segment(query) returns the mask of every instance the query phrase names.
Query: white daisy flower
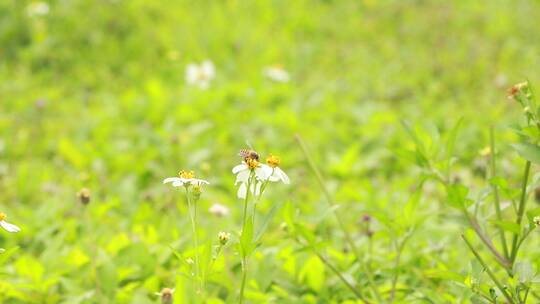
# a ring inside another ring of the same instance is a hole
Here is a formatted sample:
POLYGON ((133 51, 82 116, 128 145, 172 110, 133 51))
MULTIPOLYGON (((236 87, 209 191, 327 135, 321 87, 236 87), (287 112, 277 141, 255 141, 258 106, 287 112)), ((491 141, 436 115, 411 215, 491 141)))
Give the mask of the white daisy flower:
POLYGON ((230 212, 229 208, 223 205, 218 203, 214 203, 209 209, 208 211, 212 214, 219 217, 223 217, 228 216, 230 212))
POLYGON ((1 212, 0 213, 0 226, 7 231, 12 233, 19 232, 21 229, 17 226, 13 224, 9 223, 5 221, 6 215, 5 213, 1 212))
POLYGON ((259 163, 257 160, 251 159, 247 159, 247 161, 243 161, 240 165, 235 166, 232 170, 232 173, 237 175, 235 184, 240 182, 247 183, 252 171, 254 171, 256 179, 260 181, 265 181, 269 176, 271 172, 271 168, 264 164, 259 163))
POLYGON ((205 180, 201 179, 194 178, 194 175, 195 176, 193 171, 185 171, 183 170, 179 172, 179 177, 170 177, 163 180, 164 184, 168 183, 172 183, 173 188, 174 187, 180 187, 184 186, 195 185, 199 186, 203 184, 209 184, 209 182, 205 180))
POLYGON ((273 81, 282 83, 286 83, 290 81, 290 76, 288 72, 282 67, 279 65, 273 65, 275 66, 271 66, 264 68, 263 72, 264 76, 273 81))
POLYGON ((273 182, 281 181, 285 184, 289 184, 290 180, 286 173, 281 169, 279 167, 280 162, 280 158, 276 156, 272 155, 270 155, 267 159, 266 161, 271 171, 269 175, 269 180, 273 182))
POLYGON ((193 63, 187 65, 185 75, 187 84, 197 86, 202 89, 206 89, 209 87, 210 83, 215 77, 215 68, 212 62, 207 60, 199 64, 193 63))
POLYGON ((26 11, 27 15, 30 17, 40 16, 44 16, 48 14, 50 9, 49 10, 49 5, 45 2, 33 2, 27 6, 26 11))
POLYGON ((237 196, 242 199, 246 199, 247 189, 247 185, 251 176, 252 172, 253 172, 255 179, 251 181, 250 188, 251 193, 257 196, 260 194, 262 183, 268 179, 272 173, 272 169, 268 166, 264 164, 259 163, 256 158, 249 157, 245 157, 241 164, 236 166, 232 169, 232 173, 237 175, 235 185, 240 184, 240 186, 237 192, 237 196))

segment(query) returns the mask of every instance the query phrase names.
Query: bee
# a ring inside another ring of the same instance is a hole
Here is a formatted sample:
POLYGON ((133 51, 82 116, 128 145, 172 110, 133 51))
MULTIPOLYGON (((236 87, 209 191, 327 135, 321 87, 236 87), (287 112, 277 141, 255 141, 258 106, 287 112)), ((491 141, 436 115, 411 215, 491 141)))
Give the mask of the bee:
POLYGON ((244 159, 245 160, 250 159, 259 160, 259 155, 255 150, 251 149, 241 149, 238 155, 244 159))

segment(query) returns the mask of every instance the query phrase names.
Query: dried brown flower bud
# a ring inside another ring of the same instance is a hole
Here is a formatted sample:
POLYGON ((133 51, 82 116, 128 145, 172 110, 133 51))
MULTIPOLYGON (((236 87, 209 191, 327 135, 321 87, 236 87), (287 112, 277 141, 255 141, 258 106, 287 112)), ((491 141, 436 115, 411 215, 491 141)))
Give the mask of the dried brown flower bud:
POLYGON ((91 198, 91 193, 89 189, 87 188, 82 188, 81 190, 77 192, 77 196, 80 201, 83 205, 87 205, 90 202, 91 198))

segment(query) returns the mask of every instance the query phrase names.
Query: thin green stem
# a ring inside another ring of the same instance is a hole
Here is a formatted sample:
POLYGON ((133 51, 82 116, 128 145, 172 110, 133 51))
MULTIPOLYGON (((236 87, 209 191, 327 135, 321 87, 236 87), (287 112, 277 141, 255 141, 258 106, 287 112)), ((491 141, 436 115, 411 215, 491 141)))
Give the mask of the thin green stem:
POLYGON ((511 265, 510 261, 501 255, 497 250, 493 244, 490 238, 485 234, 475 218, 463 207, 462 211, 469 222, 470 225, 478 236, 486 246, 493 255, 498 263, 502 266, 508 271, 511 269, 511 265))
MULTIPOLYGON (((494 128, 493 125, 490 129, 490 139, 491 161, 491 176, 492 178, 497 176, 496 161, 495 145, 494 132, 494 128)), ((491 183, 494 194, 494 202, 496 215, 498 220, 502 221, 499 192, 498 190, 498 186, 493 183, 491 183)), ((499 232, 503 249, 503 251, 505 258, 509 259, 509 253, 504 230, 503 228, 499 226, 499 232)))
MULTIPOLYGON (((380 296, 379 292, 374 283, 373 275, 370 268, 366 265, 363 262, 361 254, 353 240, 351 235, 345 226, 339 215, 337 209, 332 213, 334 213, 339 226, 343 233, 346 241, 351 248, 356 258, 366 274, 369 284, 373 291, 378 303, 383 303, 382 297, 380 296)), ((307 161, 309 166, 313 172, 323 192, 329 206, 334 208, 333 198, 326 186, 326 184, 321 174, 310 155, 306 146, 300 136, 297 134, 295 137, 307 161)))
POLYGON ((244 299, 244 292, 247 275, 247 260, 246 258, 242 258, 241 269, 242 267, 242 277, 240 293, 239 304, 242 304, 244 299))
POLYGON ((486 271, 488 275, 499 289, 509 303, 514 303, 514 302, 510 295, 509 295, 504 287, 484 261, 472 245, 465 235, 462 234, 461 236, 471 251, 482 266, 486 271))
MULTIPOLYGON (((520 202, 519 204, 516 222, 521 228, 521 224, 524 213, 527 200, 527 186, 528 182, 531 163, 530 161, 527 161, 525 167, 522 185, 520 202)), ((518 246, 519 233, 514 233, 512 244, 511 254, 510 259, 512 265, 513 265, 517 256, 518 250, 518 246)))
POLYGON ((396 289, 399 276, 399 267, 401 256, 403 249, 409 238, 409 236, 407 236, 400 244, 396 240, 396 255, 394 269, 395 271, 394 276, 392 281, 392 285, 390 295, 390 301, 389 299, 390 304, 394 302, 396 289))
MULTIPOLYGON (((240 291, 239 298, 239 303, 242 304, 244 300, 244 295, 245 285, 247 277, 247 267, 248 259, 246 253, 241 249, 242 259, 241 267, 242 271, 242 278, 240 291)), ((252 181, 253 179, 253 172, 251 172, 247 184, 246 194, 244 204, 243 217, 242 234, 245 233, 245 229, 248 221, 248 207, 252 181)))
POLYGON ((321 254, 318 251, 314 250, 313 251, 322 262, 339 277, 339 278, 356 296, 360 300, 365 303, 369 303, 357 289, 342 275, 338 269, 334 266, 321 254))
POLYGON ((197 228, 196 211, 197 205, 192 202, 191 195, 189 191, 188 186, 185 186, 186 194, 191 222, 192 228, 193 238, 195 249, 195 274, 197 282, 198 293, 202 292, 202 283, 200 270, 199 251, 198 239, 197 228))

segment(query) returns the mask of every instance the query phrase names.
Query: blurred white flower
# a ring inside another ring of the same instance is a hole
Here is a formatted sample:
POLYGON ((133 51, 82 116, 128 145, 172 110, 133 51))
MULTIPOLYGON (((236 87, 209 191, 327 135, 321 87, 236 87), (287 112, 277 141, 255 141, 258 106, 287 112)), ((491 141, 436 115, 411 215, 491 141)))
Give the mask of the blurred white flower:
POLYGON ((289 178, 282 169, 279 168, 280 160, 280 158, 276 156, 272 155, 270 155, 267 159, 266 161, 271 171, 269 176, 269 180, 273 182, 280 181, 281 181, 285 184, 289 184, 290 182, 289 178))
POLYGON ((49 10, 49 5, 45 2, 34 2, 30 4, 26 7, 26 12, 29 17, 43 16, 48 14, 50 9, 49 10))
POLYGON ((278 65, 273 65, 275 66, 270 66, 263 69, 263 72, 264 76, 273 81, 277 82, 286 83, 290 81, 290 76, 288 72, 282 67, 278 65))
POLYGON ((194 172, 192 171, 185 171, 183 170, 179 172, 179 177, 170 177, 163 180, 164 184, 168 183, 172 183, 173 188, 174 187, 181 187, 187 185, 194 185, 199 186, 203 184, 209 184, 209 182, 205 180, 195 178, 194 172))
POLYGON ((210 83, 215 77, 215 68, 212 62, 207 60, 199 64, 193 63, 187 65, 185 75, 187 84, 197 86, 202 89, 206 89, 209 87, 210 83))
POLYGON ((6 222, 5 219, 7 217, 5 213, 1 212, 0 213, 0 226, 7 231, 12 233, 21 231, 19 230, 21 229, 17 226, 13 224, 6 222))
POLYGON ((228 216, 230 212, 229 208, 223 205, 218 203, 214 203, 209 209, 209 212, 214 215, 219 217, 223 217, 228 216))

